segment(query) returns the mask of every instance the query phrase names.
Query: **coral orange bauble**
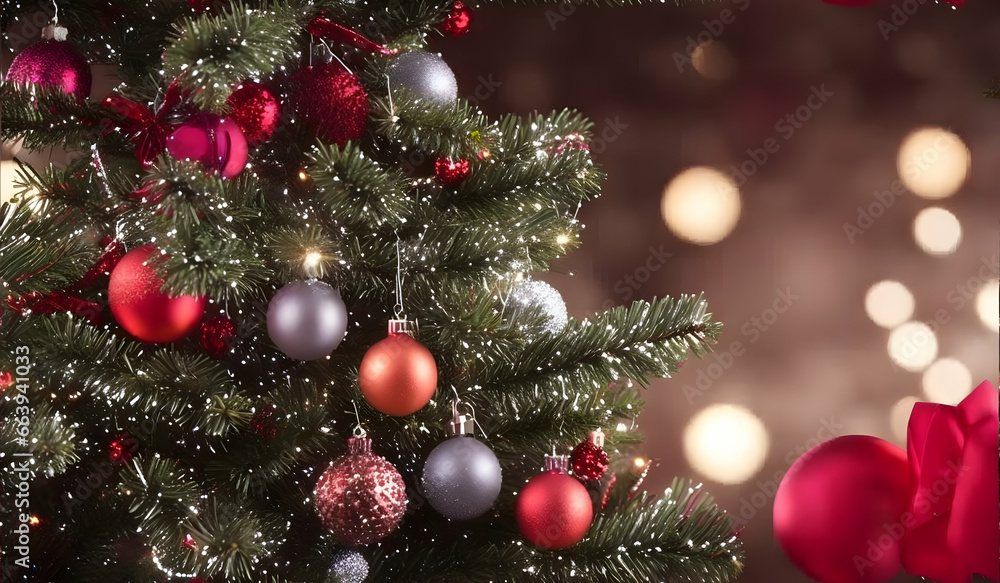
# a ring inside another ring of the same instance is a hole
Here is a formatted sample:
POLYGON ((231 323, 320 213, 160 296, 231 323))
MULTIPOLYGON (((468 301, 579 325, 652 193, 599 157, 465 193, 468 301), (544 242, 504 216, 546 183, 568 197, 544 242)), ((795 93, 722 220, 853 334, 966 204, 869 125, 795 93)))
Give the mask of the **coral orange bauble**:
POLYGON ((154 268, 146 262, 157 251, 154 245, 146 245, 132 250, 124 256, 111 273, 108 289, 108 296, 111 310, 116 320, 125 330, 142 341, 154 343, 172 342, 183 338, 198 326, 204 313, 206 298, 187 295, 171 296, 161 290, 164 280, 158 277, 154 268))
POLYGON ((360 389, 366 400, 376 409, 389 415, 404 416, 415 412, 425 406, 433 396, 437 386, 437 368, 432 354, 419 342, 406 333, 390 333, 388 337, 372 346, 366 353, 360 365, 359 378, 360 389))

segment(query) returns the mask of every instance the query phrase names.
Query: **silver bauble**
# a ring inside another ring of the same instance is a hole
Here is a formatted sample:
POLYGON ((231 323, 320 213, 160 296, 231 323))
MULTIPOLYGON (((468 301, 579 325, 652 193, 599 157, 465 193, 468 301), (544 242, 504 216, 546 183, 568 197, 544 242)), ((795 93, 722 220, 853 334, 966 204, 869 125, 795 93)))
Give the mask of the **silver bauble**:
POLYGON ((416 96, 443 105, 448 105, 456 102, 458 90, 455 76, 445 61, 438 55, 429 52, 417 50, 401 54, 393 62, 388 69, 390 89, 399 86, 404 87, 416 96))
POLYGON ((457 436, 448 439, 440 444, 430 453, 425 464, 422 481, 425 495, 434 509, 450 520, 466 520, 480 516, 492 507, 500 492, 502 479, 500 466, 495 454, 488 446, 471 437, 457 436))
POLYGON ((348 319, 346 307, 339 293, 326 283, 316 280, 291 282, 276 293, 268 306, 267 319, 268 334, 277 347, 289 358, 300 360, 313 360, 325 357, 338 346, 346 334, 348 319))
POLYGON ((568 312, 564 300, 557 290, 543 281, 531 280, 523 280, 513 287, 507 299, 504 311, 506 319, 513 322, 526 334, 531 336, 543 333, 557 334, 563 330, 568 322, 568 312))

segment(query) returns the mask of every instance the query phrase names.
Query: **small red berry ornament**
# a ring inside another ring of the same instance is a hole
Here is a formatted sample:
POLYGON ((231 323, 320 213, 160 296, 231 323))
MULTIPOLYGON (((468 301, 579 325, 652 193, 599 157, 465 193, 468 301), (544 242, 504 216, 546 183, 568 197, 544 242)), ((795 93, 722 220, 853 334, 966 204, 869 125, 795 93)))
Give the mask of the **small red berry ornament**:
POLYGON ((469 32, 473 17, 473 11, 461 1, 453 2, 451 11, 439 28, 446 34, 453 37, 459 37, 469 32))
POLYGON ((108 453, 108 457, 112 462, 122 465, 128 464, 131 460, 135 451, 138 449, 138 443, 135 437, 127 432, 122 432, 115 436, 109 445, 108 453))
POLYGON ((546 456, 545 465, 546 471, 532 478, 517 496, 516 517, 521 534, 535 547, 547 550, 561 549, 577 543, 585 537, 590 527, 593 516, 592 502, 588 491, 579 481, 568 474, 568 456, 546 456))
POLYGON ((189 295, 171 296, 161 290, 165 280, 160 279, 148 260, 159 253, 153 245, 146 245, 129 251, 117 264, 111 274, 108 289, 108 298, 112 313, 120 325, 131 334, 142 341, 153 343, 173 342, 186 336, 197 327, 202 318, 207 300, 204 296, 194 297, 189 295))
POLYGON ((199 333, 199 339, 202 347, 206 353, 215 358, 222 358, 228 354, 233 341, 236 336, 236 328, 233 322, 227 317, 221 314, 213 317, 205 321, 201 326, 199 333))
POLYGON ((590 432, 588 440, 581 443, 572 451, 570 461, 573 473, 585 483, 590 483, 601 478, 608 469, 608 454, 603 448, 605 434, 600 429, 590 432))
POLYGON ((438 374, 434 358, 429 350, 412 337, 411 321, 403 320, 390 320, 388 337, 369 348, 362 360, 359 371, 359 386, 364 397, 374 408, 386 414, 396 416, 406 416, 424 407, 433 396, 436 390, 438 374))
POLYGON ((315 489, 315 506, 324 527, 332 531, 343 545, 356 546, 377 542, 395 530, 406 510, 407 500, 405 485, 397 469, 382 457, 371 452, 371 440, 362 435, 348 439, 348 453, 337 459, 321 476, 315 489))
POLYGON ((443 157, 436 160, 434 166, 436 178, 445 186, 454 187, 458 185, 467 178, 470 172, 470 164, 468 160, 462 159, 455 161, 447 157, 443 157))
POLYGON ((270 139, 280 123, 281 113, 281 106, 276 97, 267 89, 259 83, 249 81, 240 84, 230 95, 226 102, 230 107, 229 116, 239 127, 250 146, 255 146, 263 143, 270 139))

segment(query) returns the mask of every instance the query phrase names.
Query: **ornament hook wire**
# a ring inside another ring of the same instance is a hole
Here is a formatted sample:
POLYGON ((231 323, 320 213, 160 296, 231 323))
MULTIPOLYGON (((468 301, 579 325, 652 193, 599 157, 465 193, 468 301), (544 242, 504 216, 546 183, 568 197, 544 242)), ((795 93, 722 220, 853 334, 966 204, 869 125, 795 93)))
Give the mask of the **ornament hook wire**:
POLYGON ((404 319, 404 311, 402 295, 403 295, 402 288, 401 252, 400 251, 401 241, 397 231, 396 235, 397 237, 396 247, 397 259, 396 286, 396 303, 394 307, 394 312, 397 320, 404 319))
POLYGON ((54 12, 52 23, 53 25, 58 26, 59 22, 59 7, 57 1, 53 0, 54 12))
POLYGON ((357 422, 357 424, 353 430, 355 437, 365 438, 367 434, 361 423, 359 412, 356 402, 352 400, 352 406, 353 406, 357 422))

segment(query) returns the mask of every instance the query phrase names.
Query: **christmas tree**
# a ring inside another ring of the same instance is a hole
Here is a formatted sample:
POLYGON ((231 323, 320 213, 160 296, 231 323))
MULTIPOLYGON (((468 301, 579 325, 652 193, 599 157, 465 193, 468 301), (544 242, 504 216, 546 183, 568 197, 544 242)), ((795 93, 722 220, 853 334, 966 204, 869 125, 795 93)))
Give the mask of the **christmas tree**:
POLYGON ((460 2, 315 0, 58 0, 58 10, 32 2, 2 0, 5 42, 18 17, 41 8, 59 20, 42 41, 22 44, 2 88, 3 140, 22 140, 26 149, 65 148, 74 153, 66 167, 19 168, 20 194, 0 210, 0 277, 7 300, 0 329, 3 487, 2 541, 4 577, 24 582, 157 581, 296 582, 425 581, 730 581, 742 571, 743 553, 733 522, 697 485, 678 478, 664 494, 647 493, 630 453, 642 436, 624 424, 642 409, 640 384, 669 375, 691 354, 702 356, 720 332, 699 295, 632 303, 583 319, 569 318, 557 291, 532 276, 575 247, 579 204, 598 195, 603 175, 587 148, 592 124, 575 110, 491 120, 457 94, 456 79, 432 44, 440 36, 467 32, 473 12, 460 2), (113 64, 122 82, 111 95, 90 99, 91 63, 113 64))

